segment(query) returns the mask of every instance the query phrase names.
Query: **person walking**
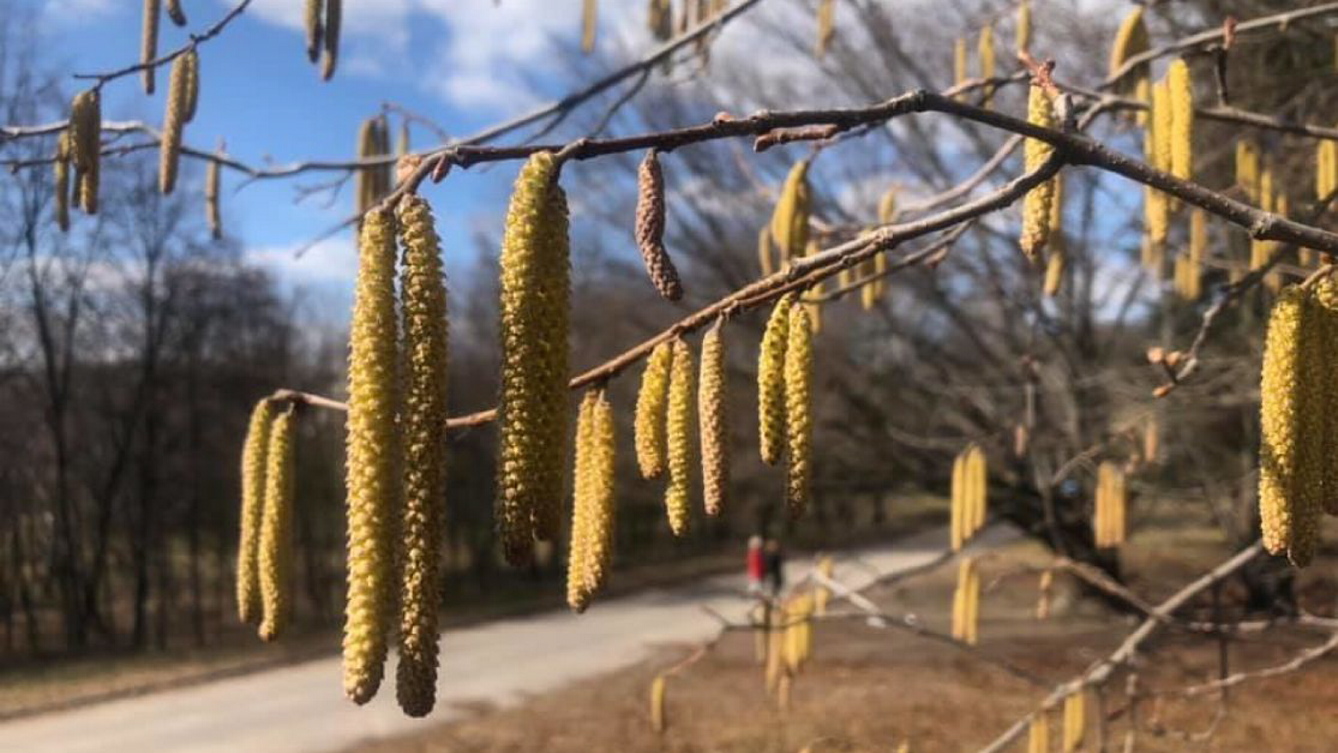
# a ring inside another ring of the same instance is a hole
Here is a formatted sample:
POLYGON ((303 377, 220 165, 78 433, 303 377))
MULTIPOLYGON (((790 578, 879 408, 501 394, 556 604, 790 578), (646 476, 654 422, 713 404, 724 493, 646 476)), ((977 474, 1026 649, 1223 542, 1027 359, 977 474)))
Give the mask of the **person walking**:
POLYGON ((765 542, 764 553, 764 569, 771 597, 775 598, 779 596, 784 586, 784 555, 779 542, 775 539, 770 539, 765 542))
POLYGON ((747 581, 747 590, 750 595, 757 595, 761 593, 765 574, 765 567, 762 536, 754 535, 748 539, 746 563, 747 581))

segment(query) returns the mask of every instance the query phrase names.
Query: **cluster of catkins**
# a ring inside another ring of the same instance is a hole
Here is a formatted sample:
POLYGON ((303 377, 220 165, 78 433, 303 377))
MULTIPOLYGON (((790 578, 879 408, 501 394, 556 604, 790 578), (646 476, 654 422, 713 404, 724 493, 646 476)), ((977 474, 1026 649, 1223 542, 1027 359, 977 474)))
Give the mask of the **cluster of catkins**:
POLYGON ((811 412, 812 332, 809 314, 804 306, 796 305, 794 294, 787 294, 778 301, 767 323, 759 353, 758 372, 760 455, 765 464, 775 465, 784 457, 786 461, 786 503, 791 519, 797 519, 806 509, 811 471, 812 416, 811 412))
POLYGON ((242 496, 236 582, 239 619, 245 623, 258 623, 258 634, 265 641, 275 640, 285 628, 291 606, 291 539, 295 452, 293 443, 295 405, 283 406, 269 399, 263 399, 256 404, 251 416, 242 455, 242 496))
POLYGON ((305 0, 304 17, 307 56, 313 64, 320 60, 322 69, 321 73, 323 80, 329 80, 334 74, 337 62, 342 21, 342 0, 305 0))
POLYGON ((1098 466, 1093 524, 1094 542, 1098 548, 1117 547, 1125 541, 1127 524, 1127 498, 1125 474, 1122 469, 1113 462, 1105 461, 1098 466))
POLYGON ((764 687, 767 693, 775 695, 778 707, 783 711, 788 708, 791 687, 803 666, 811 659, 813 648, 813 620, 816 610, 816 592, 805 591, 767 608, 757 634, 764 638, 762 660, 764 667, 764 687))
MULTIPOLYGON (((977 64, 976 68, 977 78, 982 81, 989 81, 996 76, 997 63, 994 25, 988 24, 980 30, 976 45, 977 64)), ((1030 45, 1032 26, 1030 3, 1026 0, 1022 0, 1018 5, 1014 35, 1016 49, 1019 54, 1027 52, 1030 45)), ((967 83, 970 78, 969 53, 968 39, 960 37, 955 40, 953 54, 954 86, 960 86, 967 83)), ((990 86, 985 89, 980 101, 983 107, 989 107, 993 99, 994 87, 990 86)), ((958 100, 964 100, 967 94, 963 93, 958 95, 958 100)))
POLYGON ((975 558, 965 557, 959 561, 958 575, 954 595, 951 633, 953 638, 974 646, 978 640, 980 579, 975 558))
POLYGON ((952 551, 960 551, 964 544, 983 527, 987 517, 988 471, 984 451, 973 442, 957 456, 954 462, 951 484, 950 533, 952 551))
POLYGON ((1297 567, 1309 564, 1317 547, 1322 513, 1338 514, 1338 473, 1331 458, 1338 439, 1338 390, 1331 387, 1332 354, 1338 341, 1338 282, 1326 277, 1309 286, 1297 285, 1283 289, 1274 305, 1268 325, 1261 379, 1261 436, 1259 482, 1259 506, 1264 547, 1272 554, 1286 554, 1297 567))

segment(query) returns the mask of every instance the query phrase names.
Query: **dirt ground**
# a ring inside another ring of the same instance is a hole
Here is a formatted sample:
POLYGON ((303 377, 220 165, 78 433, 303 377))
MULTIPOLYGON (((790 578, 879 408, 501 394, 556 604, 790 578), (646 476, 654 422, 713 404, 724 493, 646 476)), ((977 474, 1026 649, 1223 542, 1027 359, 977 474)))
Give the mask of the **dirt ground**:
MULTIPOLYGON (((357 753, 463 753, 469 751, 625 752, 636 753, 692 752, 895 751, 904 740, 914 752, 976 751, 1032 708, 1049 690, 1113 649, 1136 622, 1089 600, 1075 600, 1073 584, 1058 576, 1053 619, 1035 620, 1036 574, 1027 567, 1046 560, 1037 546, 1022 544, 983 558, 980 650, 1037 676, 1044 684, 1028 683, 951 645, 897 629, 872 627, 862 618, 835 618, 817 624, 813 658, 794 680, 790 708, 782 712, 766 691, 750 634, 730 633, 698 662, 669 678, 666 698, 667 730, 660 735, 650 730, 649 689, 655 675, 693 653, 694 646, 666 646, 643 665, 531 699, 514 709, 469 708, 465 720, 443 724, 416 736, 357 748, 357 753)), ((1138 752, 1199 751, 1293 753, 1331 753, 1338 748, 1338 657, 1331 656, 1284 677, 1251 681, 1233 689, 1223 706, 1216 694, 1189 700, 1144 698, 1136 705, 1138 752)), ((1217 640, 1165 631, 1147 643, 1138 665, 1140 687, 1169 689, 1214 679, 1219 671, 1217 640)), ((1166 596, 1226 550, 1209 538, 1180 538, 1173 556, 1150 540, 1128 556, 1134 588, 1154 599, 1166 596)), ((909 618, 938 631, 947 632, 955 567, 948 565, 932 573, 870 594, 886 613, 909 618)), ((1231 639, 1227 649, 1230 672, 1265 667, 1288 660, 1299 649, 1322 642, 1325 636, 1313 629, 1288 627, 1231 639)), ((1118 673, 1104 702, 1106 750, 1122 750, 1129 720, 1124 673, 1118 673)), ((1309 570, 1301 587, 1307 606, 1332 605, 1333 556, 1309 570)), ((1089 695, 1086 751, 1099 751, 1097 699, 1089 695)), ((1050 720, 1052 749, 1058 752, 1061 720, 1057 713, 1050 720)), ((832 611, 849 614, 850 607, 838 603, 832 611)), ((1025 736, 1009 749, 1026 750, 1025 736)))

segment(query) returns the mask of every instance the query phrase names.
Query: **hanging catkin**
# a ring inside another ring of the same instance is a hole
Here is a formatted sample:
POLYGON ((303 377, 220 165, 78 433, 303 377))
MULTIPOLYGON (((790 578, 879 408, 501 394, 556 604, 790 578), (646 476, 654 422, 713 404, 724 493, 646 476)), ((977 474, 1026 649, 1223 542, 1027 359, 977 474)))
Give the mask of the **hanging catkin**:
POLYGON ((1048 718, 1043 710, 1036 712, 1030 720, 1028 735, 1028 753, 1049 753, 1050 749, 1049 740, 1049 729, 1048 718))
POLYGON ((804 512, 807 505, 812 468, 811 447, 812 442, 811 389, 813 361, 811 324, 807 310, 802 306, 790 306, 787 330, 787 342, 784 357, 784 384, 787 469, 786 498, 790 519, 797 520, 804 512))
POLYGON ((193 121, 197 110, 199 93, 199 55, 193 47, 183 55, 184 61, 184 74, 186 79, 185 88, 185 103, 183 117, 185 124, 193 121))
POLYGON ((1017 52, 1029 52, 1032 30, 1032 18, 1030 0, 1021 0, 1018 6, 1016 21, 1016 30, 1015 34, 1016 48, 1017 52))
POLYGON ((602 389, 594 389, 587 393, 579 409, 575 452, 573 510, 569 552, 567 596, 569 606, 579 614, 587 608, 592 597, 606 583, 612 555, 614 522, 614 488, 615 439, 612 409, 602 389))
POLYGON ((1144 6, 1136 5, 1125 18, 1118 30, 1112 48, 1108 75, 1115 76, 1130 58, 1149 50, 1149 37, 1144 18, 1144 6))
POLYGON ((898 213, 897 202, 899 191, 899 187, 894 185, 888 189, 884 193, 880 198, 878 205, 878 215, 880 223, 885 225, 893 222, 896 218, 898 213))
POLYGON ((151 95, 155 90, 155 67, 149 64, 156 59, 159 30, 161 0, 144 0, 143 8, 140 63, 144 66, 141 75, 145 93, 151 95))
POLYGON ((212 239, 217 240, 222 238, 221 210, 220 205, 220 163, 216 159, 207 161, 206 169, 204 193, 206 205, 206 220, 212 239))
POLYGON ((69 129, 61 132, 58 137, 55 158, 53 162, 53 184, 55 193, 54 210, 54 218, 59 229, 63 232, 69 231, 70 185, 70 165, 71 159, 69 143, 69 129))
POLYGON ((259 539, 258 570, 263 615, 257 632, 263 641, 274 641, 286 628, 292 603, 291 585, 292 571, 292 516, 295 476, 293 434, 295 414, 291 406, 273 419, 269 434, 269 442, 266 454, 265 491, 259 539))
POLYGON ((171 194, 175 187, 178 171, 183 130, 185 123, 189 78, 185 56, 179 56, 172 63, 160 148, 159 177, 159 189, 164 194, 171 194))
POLYGON ((644 479, 658 478, 664 471, 666 463, 666 439, 665 428, 669 381, 673 357, 673 344, 666 341, 655 346, 647 360, 636 402, 634 426, 634 440, 639 468, 644 479))
POLYGON ((1259 497, 1261 528, 1264 546, 1272 554, 1281 554, 1287 551, 1298 518, 1303 516, 1295 483, 1299 445, 1297 434, 1303 391, 1299 385, 1302 333, 1311 308, 1303 290, 1295 286, 1284 291, 1272 308, 1267 331, 1261 378, 1261 431, 1259 497))
POLYGON ((773 252, 769 227, 764 226, 759 232, 757 251, 759 263, 759 268, 762 276, 771 276, 775 271, 775 264, 773 258, 773 252))
POLYGON ((400 283, 402 316, 404 401, 401 419, 404 434, 403 507, 400 522, 400 550, 397 559, 400 569, 399 659, 397 673, 397 695, 400 706, 409 716, 424 717, 434 706, 437 673, 439 565, 446 486, 446 416, 448 349, 447 298, 440 244, 430 207, 422 197, 410 193, 400 200, 397 211, 400 244, 403 250, 400 283))
POLYGON ((351 700, 362 705, 374 696, 382 680, 394 603, 394 524, 399 513, 401 494, 402 442, 396 417, 401 407, 395 288, 396 248, 394 218, 389 212, 376 209, 364 216, 359 243, 359 263, 350 331, 346 454, 348 549, 348 591, 343 645, 344 691, 351 700))
POLYGON ((987 517, 988 491, 988 466, 987 459, 983 450, 979 445, 973 445, 971 451, 971 463, 968 467, 972 476, 972 487, 973 496, 969 507, 970 513, 967 530, 969 536, 973 536, 983 527, 987 517))
POLYGON ((671 301, 677 301, 682 297, 683 291, 678 273, 663 243, 665 227, 666 204, 662 172, 659 162, 657 149, 647 151, 638 171, 638 200, 636 209, 635 238, 648 274, 653 284, 662 297, 671 301))
POLYGON ((267 454, 269 449, 269 436, 276 411, 274 403, 268 399, 262 399, 253 407, 243 448, 241 464, 241 484, 240 529, 236 569, 236 595, 239 619, 244 623, 254 623, 260 620, 262 612, 258 567, 260 532, 266 489, 267 454))
POLYGON ((574 447, 573 490, 573 500, 568 555, 567 578, 567 605, 576 613, 583 613, 589 604, 591 590, 587 581, 589 550, 589 511, 588 506, 593 428, 593 408, 595 400, 595 390, 587 392, 578 408, 576 432, 574 447))
POLYGON ((1252 201, 1259 201, 1260 158, 1258 147, 1251 141, 1241 140, 1236 143, 1235 152, 1235 177, 1237 185, 1243 189, 1248 198, 1252 201))
POLYGON ((1084 741, 1086 720, 1083 690, 1079 689, 1065 697, 1063 711, 1063 748, 1063 753, 1076 753, 1081 747, 1084 741))
POLYGON ((819 0, 816 17, 817 23, 817 33, 815 47, 815 53, 818 58, 824 57, 829 47, 834 34, 834 24, 835 0, 819 0))
POLYGON ((328 81, 334 74, 337 62, 342 21, 342 0, 324 0, 325 6, 324 24, 321 36, 324 48, 324 54, 322 68, 322 79, 328 81))
POLYGON ((974 558, 966 557, 960 560, 956 588, 954 594, 952 636, 956 639, 974 646, 977 641, 976 621, 978 617, 979 579, 974 558))
MULTIPOLYGON (((1330 374, 1335 364, 1335 348, 1338 344, 1338 281, 1330 275, 1319 280, 1314 289, 1315 299, 1317 304, 1318 332, 1311 335, 1319 344, 1313 345, 1311 352, 1317 360, 1309 367, 1313 370, 1327 370, 1330 374)), ((1331 457, 1334 451, 1338 449, 1338 388, 1331 386, 1327 377, 1320 377, 1317 401, 1320 407, 1312 412, 1321 420, 1319 425, 1312 424, 1309 428, 1323 433, 1318 442, 1324 457, 1331 457)), ((1322 462, 1320 488, 1323 492, 1320 505, 1326 514, 1338 516, 1338 464, 1330 462, 1322 462)))
MULTIPOLYGON (((376 168, 363 168, 357 170, 355 177, 355 194, 357 203, 356 210, 359 215, 363 214, 377 202, 377 192, 376 168)), ((377 135, 378 123, 376 118, 370 118, 363 121, 359 129, 357 149, 357 158, 364 159, 377 155, 377 135)))
POLYGON ((1065 252, 1061 250, 1056 250, 1051 252, 1047 260, 1047 266, 1043 286, 1043 293, 1049 297, 1056 296, 1061 287, 1066 265, 1065 252))
POLYGON ((1126 507, 1127 503, 1124 474, 1115 464, 1109 461, 1104 461, 1098 467, 1098 484, 1094 519, 1095 527, 1095 544, 1102 548, 1118 546, 1124 542, 1126 533, 1126 507))
POLYGON ((1170 117, 1170 158, 1169 171, 1174 175, 1186 180, 1192 180, 1194 112, 1191 74, 1187 63, 1182 59, 1177 59, 1168 66, 1166 77, 1168 90, 1170 117))
MULTIPOLYGON (((968 68, 969 63, 968 50, 968 41, 963 37, 957 37, 954 43, 953 57, 954 87, 960 86, 965 83, 969 75, 968 68)), ((965 94, 959 93, 955 98, 961 100, 965 99, 965 94)))
MULTIPOLYGON (((994 78, 996 70, 996 60, 994 40, 994 31, 992 26, 986 25, 980 32, 977 49, 979 70, 979 78, 984 81, 988 81, 994 78)), ((986 88, 985 93, 981 101, 981 106, 988 108, 992 102, 993 88, 986 88)))
POLYGON ((689 525, 692 448, 692 404, 694 368, 691 350, 684 339, 676 339, 673 343, 673 354, 668 387, 668 403, 666 413, 666 450, 668 477, 665 493, 665 508, 671 531, 676 536, 686 535, 689 525))
POLYGON ((951 479, 950 494, 950 545, 953 552, 960 551, 965 541, 965 529, 964 502, 966 498, 966 451, 957 454, 954 460, 951 479))
POLYGON ((181 0, 166 0, 166 10, 167 14, 174 24, 178 26, 185 26, 188 22, 181 5, 181 0))
POLYGON ((1038 586, 1038 598, 1035 615, 1037 620, 1045 620, 1050 617, 1053 597, 1053 570, 1048 568, 1040 574, 1038 586))
POLYGON ((726 386, 726 354, 722 331, 723 321, 719 319, 703 338, 701 347, 698 401, 700 447, 702 467, 703 499, 706 515, 713 517, 719 516, 727 501, 729 476, 729 450, 728 397, 726 386))
POLYGON ((586 54, 593 52, 595 45, 598 20, 598 14, 597 0, 583 0, 582 17, 581 51, 586 54))
POLYGON ((652 682, 650 690, 650 714, 652 730, 658 733, 663 733, 667 728, 666 705, 666 676, 662 674, 656 676, 652 682))
POLYGON ((76 171, 77 190, 80 205, 87 214, 95 214, 97 210, 101 141, 100 136, 101 122, 100 95, 95 88, 78 93, 73 99, 68 129, 68 135, 73 165, 76 171))
POLYGON ((318 60, 322 49, 323 21, 322 17, 324 10, 323 0, 305 0, 304 11, 304 20, 307 54, 310 62, 315 64, 318 60))
POLYGON ((787 294, 778 301, 769 318, 759 350, 758 373, 758 403, 760 455, 763 461, 770 465, 775 465, 784 453, 786 420, 785 387, 785 370, 790 312, 794 302, 794 294, 787 294))
MULTIPOLYGON (((1054 196, 1054 183, 1048 180, 1030 190, 1024 198, 1023 223, 1020 245, 1025 255, 1034 262, 1045 248, 1050 233, 1051 207, 1054 196)), ((1031 124, 1051 129, 1055 124, 1053 110, 1049 98, 1040 86, 1032 85, 1029 89, 1028 120, 1031 124)), ((1045 142, 1035 139, 1027 139, 1024 144, 1025 170, 1032 171, 1037 169, 1048 160, 1054 149, 1045 142)))
POLYGON ((810 193, 807 177, 809 162, 806 158, 796 163, 787 176, 773 214, 770 226, 770 237, 776 248, 783 268, 792 258, 801 256, 807 244, 809 227, 810 193))

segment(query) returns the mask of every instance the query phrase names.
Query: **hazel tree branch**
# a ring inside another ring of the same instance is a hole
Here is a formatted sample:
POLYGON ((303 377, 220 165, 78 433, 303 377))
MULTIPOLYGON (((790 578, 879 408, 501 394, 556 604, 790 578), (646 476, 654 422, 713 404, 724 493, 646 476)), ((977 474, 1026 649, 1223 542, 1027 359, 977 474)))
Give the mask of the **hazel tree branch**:
POLYGON ((100 89, 111 81, 149 69, 155 69, 169 63, 222 33, 227 26, 247 9, 253 0, 242 0, 211 26, 201 33, 190 33, 190 41, 178 48, 152 60, 133 64, 113 71, 100 73, 73 73, 73 78, 81 80, 94 80, 93 89, 100 89))

